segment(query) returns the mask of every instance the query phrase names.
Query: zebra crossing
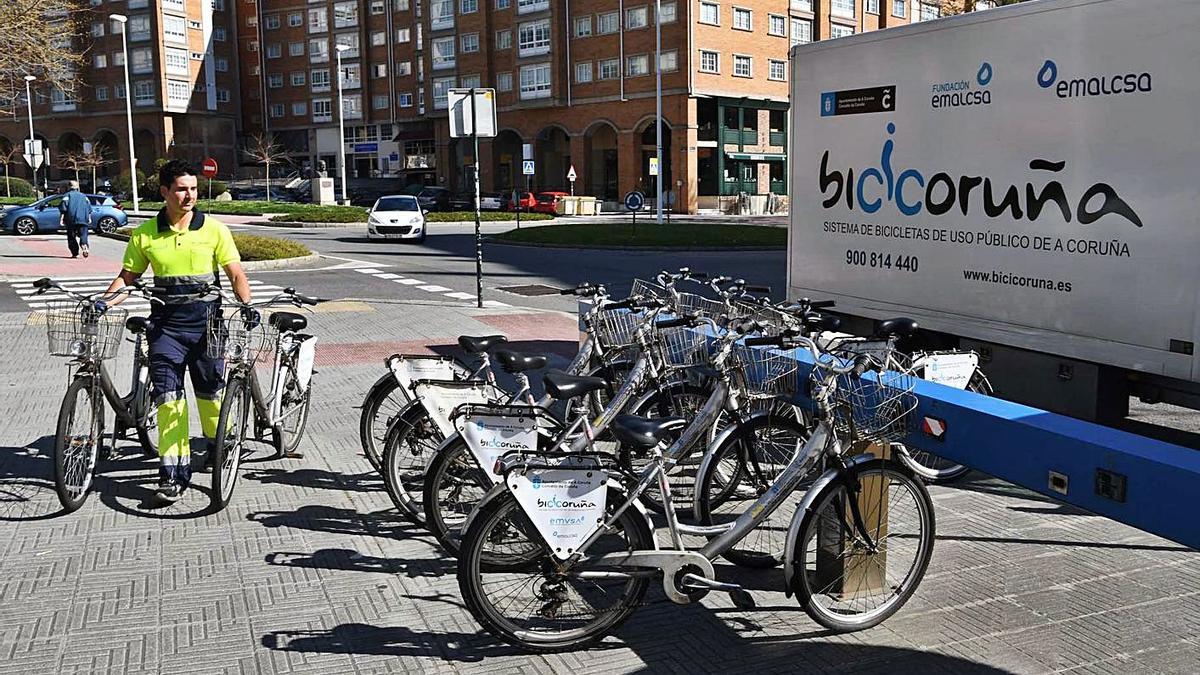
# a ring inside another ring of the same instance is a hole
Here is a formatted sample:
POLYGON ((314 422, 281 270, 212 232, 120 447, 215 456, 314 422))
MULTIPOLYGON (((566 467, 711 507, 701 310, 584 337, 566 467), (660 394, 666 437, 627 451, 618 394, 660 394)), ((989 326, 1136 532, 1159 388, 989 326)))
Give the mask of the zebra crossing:
MULTIPOLYGON (((55 289, 37 295, 32 280, 10 281, 9 286, 20 299, 32 310, 42 310, 55 301, 72 300, 69 296, 55 289)), ((62 286, 76 293, 87 294, 105 291, 113 278, 113 276, 95 277, 55 278, 62 286)), ((281 286, 266 284, 256 280, 249 280, 250 290, 255 301, 268 299, 284 290, 281 286)), ((138 295, 132 295, 120 305, 132 312, 149 310, 151 306, 150 301, 138 295)))
MULTIPOLYGON (((429 284, 423 281, 393 273, 373 267, 360 267, 355 269, 356 272, 372 276, 384 280, 436 294, 453 299, 463 301, 474 301, 476 297, 474 294, 454 291, 450 288, 433 284, 429 284)), ((486 307, 510 307, 509 303, 493 300, 485 300, 482 304, 486 307)))

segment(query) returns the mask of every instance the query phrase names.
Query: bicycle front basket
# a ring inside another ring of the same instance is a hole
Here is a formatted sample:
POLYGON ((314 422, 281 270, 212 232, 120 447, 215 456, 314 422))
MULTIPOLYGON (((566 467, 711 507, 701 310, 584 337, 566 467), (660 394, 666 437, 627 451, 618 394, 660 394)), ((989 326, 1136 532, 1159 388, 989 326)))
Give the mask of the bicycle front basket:
POLYGON ((621 310, 606 311, 602 309, 595 318, 594 329, 597 337, 607 349, 616 350, 627 348, 634 344, 636 332, 645 318, 640 312, 621 310))
POLYGON ((112 308, 101 314, 96 313, 88 304, 72 300, 49 301, 46 311, 46 321, 49 352, 51 356, 80 357, 89 357, 99 360, 110 359, 116 356, 123 341, 123 333, 128 311, 120 308, 112 308))
POLYGON ((686 327, 659 329, 657 343, 663 363, 668 366, 677 367, 686 367, 710 364, 710 352, 707 335, 702 331, 686 327))
POLYGON ((771 397, 780 396, 789 398, 797 392, 798 384, 799 362, 791 351, 750 347, 738 342, 732 347, 731 357, 743 374, 743 385, 747 393, 756 397, 771 397))
POLYGON ((881 373, 868 373, 858 379, 851 374, 838 375, 836 383, 836 390, 833 397, 835 426, 854 440, 872 440, 885 441, 902 440, 907 431, 907 419, 916 407, 917 399, 913 391, 915 380, 910 374, 887 371, 881 373))
POLYGON ((232 362, 256 362, 263 352, 273 348, 276 332, 269 324, 268 317, 264 316, 255 325, 247 322, 238 309, 224 311, 220 310, 210 312, 207 323, 207 353, 210 358, 221 359, 232 362))
POLYGON ((670 293, 662 286, 656 283, 639 279, 634 279, 631 288, 630 297, 638 296, 646 298, 659 298, 666 299, 670 297, 670 293))
POLYGON ((678 293, 677 312, 681 314, 694 314, 720 322, 729 314, 728 307, 722 302, 692 293, 678 293))

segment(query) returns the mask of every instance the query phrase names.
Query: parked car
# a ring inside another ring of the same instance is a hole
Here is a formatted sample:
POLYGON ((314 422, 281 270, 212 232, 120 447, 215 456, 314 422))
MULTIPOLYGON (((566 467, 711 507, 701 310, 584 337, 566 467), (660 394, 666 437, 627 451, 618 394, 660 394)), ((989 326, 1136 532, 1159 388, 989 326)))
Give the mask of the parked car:
POLYGON ((415 195, 418 201, 422 210, 429 211, 446 211, 451 210, 451 194, 449 190, 445 188, 433 186, 428 186, 423 188, 415 195))
POLYGON ((417 244, 425 241, 427 230, 425 216, 426 211, 422 207, 416 196, 408 195, 392 195, 379 198, 370 210, 367 223, 369 238, 414 240, 417 244))
POLYGON ((537 203, 535 195, 530 192, 517 192, 515 201, 511 196, 506 202, 506 210, 515 211, 519 209, 524 212, 530 212, 537 203))
MULTIPOLYGON (((265 186, 249 186, 247 187, 239 187, 229 188, 230 196, 235 200, 245 200, 266 201, 267 190, 265 186)), ((296 195, 290 190, 277 186, 272 186, 270 192, 272 201, 285 202, 291 203, 297 201, 296 195)))
MULTIPOLYGON (((27 206, 13 208, 4 212, 2 226, 4 231, 26 236, 41 232, 56 232, 59 228, 61 214, 59 208, 63 195, 54 195, 37 201, 27 206)), ((87 194, 92 207, 92 227, 93 231, 111 232, 128 224, 128 219, 120 204, 111 197, 103 195, 87 194)))
POLYGON ((532 207, 532 212, 544 213, 552 215, 556 215, 556 205, 560 197, 567 197, 570 193, 558 191, 545 191, 537 193, 536 198, 536 202, 532 207))
POLYGON ((510 197, 507 193, 481 193, 480 202, 480 206, 481 210, 491 210, 496 211, 501 210, 505 210, 510 197))

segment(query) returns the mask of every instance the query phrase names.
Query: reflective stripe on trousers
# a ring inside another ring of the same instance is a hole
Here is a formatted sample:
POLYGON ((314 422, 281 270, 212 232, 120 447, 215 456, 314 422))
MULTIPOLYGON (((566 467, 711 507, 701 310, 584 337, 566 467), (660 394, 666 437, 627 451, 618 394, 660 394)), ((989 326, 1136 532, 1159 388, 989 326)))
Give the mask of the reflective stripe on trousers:
POLYGON ((203 330, 183 330, 155 326, 149 334, 151 379, 158 407, 157 416, 159 435, 160 477, 186 485, 191 481, 189 414, 184 388, 184 371, 189 372, 197 400, 197 407, 205 439, 215 438, 223 386, 223 360, 208 358, 206 334, 203 330))

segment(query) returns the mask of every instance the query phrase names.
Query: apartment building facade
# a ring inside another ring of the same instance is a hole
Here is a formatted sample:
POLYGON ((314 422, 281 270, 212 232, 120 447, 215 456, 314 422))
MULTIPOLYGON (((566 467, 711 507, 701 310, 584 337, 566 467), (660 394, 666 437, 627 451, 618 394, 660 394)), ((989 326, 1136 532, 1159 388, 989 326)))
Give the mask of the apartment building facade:
MULTIPOLYGON (((129 171, 129 136, 127 127, 126 96, 132 96, 133 139, 140 170, 151 172, 155 158, 183 157, 195 160, 213 156, 227 173, 236 167, 241 103, 236 68, 238 56, 233 38, 233 0, 81 0, 76 16, 79 34, 63 34, 57 47, 83 54, 76 91, 67 94, 34 80, 32 110, 36 137, 51 151, 50 169, 38 172, 39 180, 73 177, 75 172, 59 165, 62 155, 82 152, 87 144, 109 161, 97 169, 97 176, 116 176, 129 171), (110 13, 127 16, 130 93, 126 91, 121 25, 109 18, 110 13)), ((25 100, 19 101, 17 117, 0 120, 0 145, 20 147, 29 132, 25 100)), ((10 167, 14 175, 32 175, 24 164, 10 167)))

